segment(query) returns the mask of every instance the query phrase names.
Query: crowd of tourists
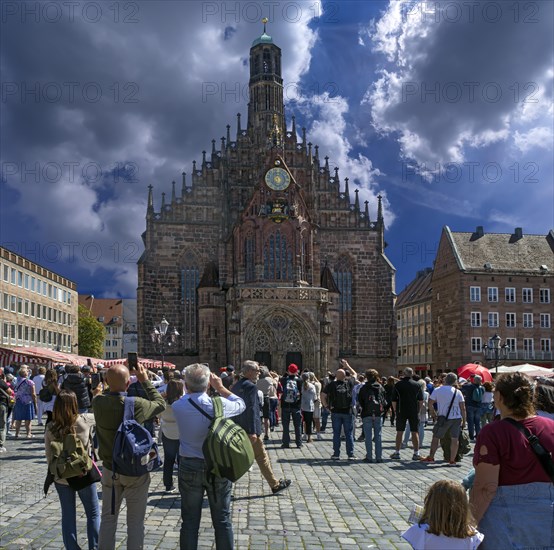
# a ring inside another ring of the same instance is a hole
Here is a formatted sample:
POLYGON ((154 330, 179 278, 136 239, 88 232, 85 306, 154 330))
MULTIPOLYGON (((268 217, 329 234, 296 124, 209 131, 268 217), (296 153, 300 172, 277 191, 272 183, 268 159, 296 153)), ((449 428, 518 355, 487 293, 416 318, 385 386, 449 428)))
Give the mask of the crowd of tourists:
POLYGON ((163 483, 167 493, 180 493, 181 508, 180 549, 197 549, 203 499, 207 495, 218 550, 233 549, 231 510, 232 475, 214 467, 213 456, 205 454, 208 440, 212 446, 217 421, 231 418, 242 439, 243 455, 255 461, 272 494, 287 490, 292 480, 275 476, 266 444, 281 425, 281 449, 317 444, 327 430, 332 431, 333 461, 340 460, 343 442, 347 461, 356 460, 356 449, 361 444, 361 460, 369 464, 399 460, 411 441, 413 460, 429 465, 438 460, 436 453, 441 446, 445 467, 459 467, 462 455, 473 450, 473 469, 460 475, 464 482, 438 481, 429 488, 422 509, 413 512, 412 526, 400 535, 416 549, 447 549, 552 548, 554 487, 554 386, 548 379, 533 380, 519 373, 503 374, 491 383, 476 375, 467 381, 450 372, 433 378, 420 378, 408 367, 401 378, 382 378, 374 368, 358 374, 344 358, 335 370, 319 381, 314 374, 291 363, 282 375, 255 361, 245 360, 240 369, 228 365, 216 375, 205 364, 191 364, 182 371, 151 373, 141 366, 116 365, 108 369, 72 365, 56 368, 38 368, 33 377, 30 367, 0 369, 0 452, 6 452, 6 435, 9 430, 13 438, 33 437, 32 420, 44 428, 45 456, 49 474, 46 485, 53 484, 58 495, 62 517, 61 528, 65 549, 78 549, 76 497, 81 501, 87 518, 88 549, 110 550, 115 548, 118 518, 122 503, 126 502, 127 548, 139 550, 144 547, 144 523, 152 469, 160 465, 156 441, 163 447, 163 483), (132 469, 125 445, 126 433, 148 445, 144 463, 132 469), (396 429, 395 450, 390 457, 383 456, 382 430, 388 421, 396 429), (426 426, 433 426, 428 453, 422 454, 426 426), (102 488, 102 506, 98 501, 97 482, 102 488))

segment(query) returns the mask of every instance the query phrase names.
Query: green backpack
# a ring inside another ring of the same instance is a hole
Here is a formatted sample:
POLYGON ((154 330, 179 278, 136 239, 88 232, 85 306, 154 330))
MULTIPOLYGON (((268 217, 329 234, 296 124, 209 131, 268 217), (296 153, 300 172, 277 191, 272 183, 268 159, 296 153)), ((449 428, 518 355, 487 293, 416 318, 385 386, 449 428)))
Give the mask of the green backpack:
POLYGON ((50 445, 52 457, 49 467, 50 472, 57 478, 65 479, 82 475, 87 473, 92 467, 92 459, 81 440, 76 434, 69 432, 61 441, 60 439, 51 441, 50 445))
POLYGON ((217 396, 212 399, 214 410, 214 417, 209 415, 190 398, 190 402, 197 410, 211 421, 202 449, 209 473, 214 476, 224 478, 234 482, 241 478, 250 468, 254 460, 254 453, 252 445, 248 436, 244 430, 232 420, 223 416, 223 410, 221 399, 217 396))

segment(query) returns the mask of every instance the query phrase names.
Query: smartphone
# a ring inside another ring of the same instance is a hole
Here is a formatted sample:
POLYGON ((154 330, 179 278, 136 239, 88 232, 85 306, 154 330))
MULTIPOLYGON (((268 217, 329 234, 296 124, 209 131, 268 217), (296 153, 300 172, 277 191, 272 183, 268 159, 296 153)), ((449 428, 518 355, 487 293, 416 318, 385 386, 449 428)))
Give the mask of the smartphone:
POLYGON ((128 368, 131 372, 138 369, 138 354, 135 352, 129 352, 127 358, 128 368))

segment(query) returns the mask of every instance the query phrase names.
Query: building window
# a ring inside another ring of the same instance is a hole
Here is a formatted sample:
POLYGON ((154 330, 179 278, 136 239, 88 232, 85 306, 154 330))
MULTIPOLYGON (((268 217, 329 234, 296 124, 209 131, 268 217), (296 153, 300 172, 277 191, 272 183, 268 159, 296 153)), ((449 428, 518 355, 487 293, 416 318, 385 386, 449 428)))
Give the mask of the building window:
POLYGON ((473 302, 480 302, 481 300, 481 288, 477 286, 471 286, 470 289, 470 301, 473 302))
POLYGON ((3 273, 3 278, 4 282, 9 282, 9 267, 5 265, 4 264, 3 273))
POLYGON ((517 350, 517 339, 515 338, 507 338, 505 342, 509 349, 509 351, 515 353, 517 350))
POLYGON ((21 298, 17 298, 17 313, 23 313, 23 299, 21 298))
POLYGON ((541 338, 540 343, 542 353, 543 352, 550 352, 551 350, 551 339, 547 338, 541 338))
POLYGON ((199 270, 193 258, 189 257, 181 271, 181 302, 183 306, 184 317, 183 321, 184 329, 181 338, 181 342, 185 349, 191 351, 197 349, 197 313, 196 292, 199 282, 199 270))
POLYGON ((28 290, 29 288, 29 276, 30 275, 26 274, 24 276, 24 288, 28 290))
POLYGON ((111 345, 111 341, 109 340, 105 340, 105 347, 110 347, 111 345))
POLYGON ((506 313, 506 327, 509 328, 515 328, 516 326, 516 314, 514 313, 506 313))
POLYGON ((480 327, 481 325, 481 313, 479 312, 471 312, 471 326, 474 327, 480 327))
POLYGON ((533 326, 533 314, 531 313, 523 313, 523 328, 532 328, 533 326))
POLYGON ((31 291, 34 292, 35 292, 35 285, 36 281, 35 277, 31 277, 31 291))
POLYGON ((31 303, 27 300, 25 300, 24 305, 24 313, 27 317, 29 314, 29 305, 31 303))
POLYGON ((10 311, 15 313, 16 312, 17 302, 16 296, 10 295, 10 311))
POLYGON ((534 340, 531 338, 524 338, 523 341, 523 349, 525 356, 525 358, 532 358, 534 354, 534 340))
POLYGON ((516 294, 515 292, 515 288, 511 287, 507 287, 505 290, 505 301, 511 303, 515 303, 515 298, 516 294))
POLYGON ((11 284, 14 285, 16 284, 16 275, 17 271, 15 268, 11 268, 10 279, 11 284))
POLYGON ((551 328, 551 314, 541 313, 540 316, 540 328, 551 328))
POLYGON ((550 289, 546 288, 541 288, 539 291, 539 299, 540 303, 550 303, 550 289))
POLYGON ((499 326, 499 314, 496 312, 489 312, 488 315, 488 326, 494 328, 499 326))
POLYGON ((35 317, 35 303, 33 302, 31 302, 30 309, 30 315, 33 317, 35 317))
POLYGON ((523 288, 522 291, 522 299, 523 303, 532 303, 533 301, 533 289, 531 288, 523 288))
POLYGON ((8 311, 9 309, 9 295, 6 293, 4 293, 3 296, 3 309, 8 311))
POLYGON ((498 288, 496 287, 488 287, 488 301, 491 302, 498 302, 498 288))
POLYGON ((339 352, 348 353, 352 351, 352 335, 353 331, 352 322, 353 277, 351 264, 348 258, 343 256, 339 260, 335 268, 334 278, 340 293, 339 297, 339 352))
POLYGON ((25 342, 29 343, 29 328, 30 327, 26 326, 24 328, 24 338, 25 342))
POLYGON ((117 340, 112 340, 112 347, 117 347, 117 340))
POLYGON ((17 276, 17 283, 19 287, 23 287, 23 273, 20 271, 18 271, 17 276))
POLYGON ((245 281, 249 282, 255 280, 255 237, 251 234, 245 238, 244 245, 245 274, 245 281))
POLYGON ((292 280, 293 275, 292 256, 292 252, 291 247, 287 245, 287 241, 285 236, 281 234, 280 230, 278 230, 267 239, 264 249, 264 280, 292 280))
POLYGON ((35 337, 35 328, 31 328, 31 332, 30 339, 31 343, 35 343, 36 342, 35 337))
POLYGON ((8 323, 4 323, 3 326, 3 343, 7 344, 9 341, 9 325, 8 323))
POLYGON ((472 337, 471 340, 471 351, 474 353, 478 353, 482 351, 482 339, 479 337, 472 337))

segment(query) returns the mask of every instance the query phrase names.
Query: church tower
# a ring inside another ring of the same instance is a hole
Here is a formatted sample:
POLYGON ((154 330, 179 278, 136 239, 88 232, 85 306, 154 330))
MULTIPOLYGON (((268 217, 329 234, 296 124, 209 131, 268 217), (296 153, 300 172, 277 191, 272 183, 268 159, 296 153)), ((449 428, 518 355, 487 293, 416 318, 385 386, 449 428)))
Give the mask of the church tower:
POLYGON ((385 255, 384 226, 381 198, 376 205, 362 204, 354 181, 339 177, 339 169, 309 141, 306 128, 297 129, 294 115, 289 129, 286 124, 280 49, 267 32, 265 19, 263 32, 251 45, 248 114, 247 124, 241 124, 241 114, 237 113, 236 134, 225 120, 219 148, 215 136, 198 161, 193 161, 189 179, 183 172, 180 197, 173 182, 170 202, 163 197, 157 211, 151 186, 148 193, 144 253, 138 263, 139 285, 137 291, 139 353, 148 357, 156 354, 148 333, 163 315, 182 336, 168 359, 181 367, 194 362, 208 362, 213 369, 230 364, 239 365, 246 359, 255 359, 282 373, 290 362, 317 372, 318 377, 337 366, 337 360, 345 356, 355 369, 378 368, 383 375, 395 373, 396 318, 394 312, 394 268, 385 255))
POLYGON ((248 116, 248 131, 253 142, 261 146, 268 145, 282 145, 285 129, 285 123, 283 93, 283 81, 281 73, 281 49, 273 43, 272 37, 267 34, 266 28, 267 19, 264 19, 264 33, 254 41, 250 50, 250 70, 248 116))

